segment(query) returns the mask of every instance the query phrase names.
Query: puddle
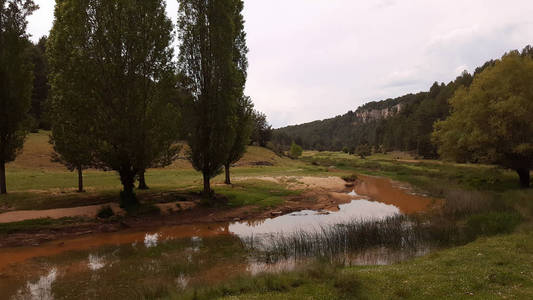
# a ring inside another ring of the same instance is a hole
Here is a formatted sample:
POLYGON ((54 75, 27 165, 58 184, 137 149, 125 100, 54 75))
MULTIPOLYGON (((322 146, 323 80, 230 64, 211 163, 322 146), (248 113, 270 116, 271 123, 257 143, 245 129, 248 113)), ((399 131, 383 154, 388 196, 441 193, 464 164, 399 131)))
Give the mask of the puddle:
POLYGON ((398 208, 402 214, 411 214, 421 212, 425 212, 440 205, 440 200, 431 198, 416 194, 411 193, 408 188, 402 185, 395 183, 390 180, 385 178, 361 175, 357 175, 360 180, 358 180, 351 195, 355 196, 362 195, 366 197, 370 200, 394 206, 398 208))
POLYGON ((301 231, 314 232, 325 226, 348 222, 356 220, 362 221, 379 220, 399 214, 400 210, 395 206, 377 202, 373 202, 366 200, 353 200, 351 203, 339 205, 339 210, 335 212, 305 210, 278 217, 255 222, 244 222, 234 223, 229 226, 229 231, 237 235, 242 238, 256 237, 261 235, 282 234, 288 234, 301 231))
MULTIPOLYGON (((266 272, 279 272, 293 270, 301 263, 291 259, 268 262, 252 257, 245 246, 247 240, 275 234, 289 234, 299 231, 314 232, 325 226, 357 220, 379 220, 396 215, 427 211, 435 205, 435 200, 411 194, 386 179, 360 175, 360 180, 348 195, 354 199, 350 203, 339 205, 338 211, 317 211, 305 210, 269 219, 244 222, 200 224, 163 227, 148 231, 124 231, 116 233, 97 234, 30 247, 8 248, 0 249, 0 295, 8 295, 9 299, 99 298, 141 298, 147 287, 163 284, 181 289, 185 289, 191 286, 223 281, 235 276, 244 275, 252 276, 266 272)), ((345 260, 347 265, 387 264, 397 262, 414 256, 426 254, 427 250, 410 253, 379 248, 355 254, 346 254, 345 260)))

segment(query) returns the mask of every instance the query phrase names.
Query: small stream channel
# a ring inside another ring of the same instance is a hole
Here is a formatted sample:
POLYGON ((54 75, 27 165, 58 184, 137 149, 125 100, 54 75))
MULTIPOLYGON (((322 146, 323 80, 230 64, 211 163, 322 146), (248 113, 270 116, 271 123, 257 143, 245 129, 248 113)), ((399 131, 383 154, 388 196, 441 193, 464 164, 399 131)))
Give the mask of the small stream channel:
MULTIPOLYGON (((353 199, 350 203, 339 205, 338 211, 314 211, 306 210, 267 219, 242 222, 168 226, 148 231, 123 231, 116 233, 97 234, 66 240, 52 242, 33 247, 0 248, 0 299, 111 298, 125 297, 129 298, 142 296, 148 290, 162 286, 174 285, 177 289, 220 282, 236 276, 251 276, 264 272, 276 272, 295 269, 302 262, 292 259, 288 259, 266 262, 254 256, 245 244, 251 239, 266 240, 274 235, 288 235, 298 232, 313 232, 325 227, 348 222, 378 220, 393 216, 427 211, 436 205, 436 200, 412 193, 387 179, 364 176, 349 194, 353 199)), ((413 253, 381 248, 351 254, 350 264, 387 264, 426 253, 424 250, 413 253)))

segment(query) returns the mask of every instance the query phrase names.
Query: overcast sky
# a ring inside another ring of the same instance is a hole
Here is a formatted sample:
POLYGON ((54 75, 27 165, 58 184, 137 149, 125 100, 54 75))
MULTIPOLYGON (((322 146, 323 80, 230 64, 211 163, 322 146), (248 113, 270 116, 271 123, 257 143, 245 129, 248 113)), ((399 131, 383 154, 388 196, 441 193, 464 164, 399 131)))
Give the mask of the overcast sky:
MULTIPOLYGON (((533 44, 533 0, 367 0, 363 1, 343 0, 245 0, 244 14, 248 39, 250 67, 246 93, 253 98, 256 108, 266 113, 274 128, 332 117, 355 109, 366 102, 400 96, 407 93, 427 90, 434 81, 451 81, 464 70, 472 71, 489 59, 498 58, 508 50, 522 48, 528 44, 533 44)), ((48 34, 53 22, 53 0, 35 0, 42 7, 30 19, 29 29, 33 40, 48 34)), ((167 0, 169 15, 175 22, 177 7, 177 0, 167 0)))

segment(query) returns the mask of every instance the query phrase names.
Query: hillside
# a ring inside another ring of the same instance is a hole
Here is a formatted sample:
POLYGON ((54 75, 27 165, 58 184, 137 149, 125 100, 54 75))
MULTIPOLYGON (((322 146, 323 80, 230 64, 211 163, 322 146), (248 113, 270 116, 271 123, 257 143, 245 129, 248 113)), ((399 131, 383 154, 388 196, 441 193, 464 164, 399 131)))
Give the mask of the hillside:
MULTIPOLYGON (((495 61, 491 60, 475 70, 472 75, 466 72, 447 84, 435 82, 428 91, 415 94, 408 94, 400 97, 367 103, 353 111, 329 119, 281 128, 274 131, 273 138, 273 148, 286 150, 293 141, 309 150, 329 150, 338 151, 345 147, 352 148, 360 144, 368 144, 378 151, 389 151, 396 150, 412 152, 418 156, 429 158, 437 157, 436 147, 431 143, 431 135, 434 123, 447 117, 450 112, 449 100, 460 86, 469 87, 476 75, 493 65, 495 61)), ((522 56, 533 56, 530 46, 521 51, 522 56)))
MULTIPOLYGON (((51 161, 53 151, 52 147, 49 143, 49 131, 40 131, 36 133, 29 134, 25 142, 23 150, 17 157, 15 161, 7 165, 7 169, 35 169, 53 171, 63 171, 67 169, 64 166, 58 163, 51 161)), ((262 147, 250 146, 242 159, 234 165, 239 166, 274 166, 285 165, 291 160, 280 157, 270 150, 262 147)), ((192 169, 191 165, 187 160, 185 156, 185 146, 181 156, 167 169, 192 169)))

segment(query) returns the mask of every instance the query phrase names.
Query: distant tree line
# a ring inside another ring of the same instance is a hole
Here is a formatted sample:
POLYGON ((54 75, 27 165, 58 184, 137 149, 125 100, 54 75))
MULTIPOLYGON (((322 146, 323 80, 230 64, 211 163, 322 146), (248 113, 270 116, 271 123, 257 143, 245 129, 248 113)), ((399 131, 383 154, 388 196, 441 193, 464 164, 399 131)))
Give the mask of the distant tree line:
POLYGON ((530 187, 530 171, 533 167, 533 47, 527 46, 521 51, 511 51, 498 60, 491 60, 475 70, 473 75, 466 72, 447 84, 435 82, 427 92, 406 95, 393 99, 369 103, 356 110, 335 118, 282 128, 274 131, 272 139, 273 148, 289 150, 294 143, 302 146, 306 149, 340 151, 365 157, 374 152, 385 152, 394 150, 409 151, 420 157, 451 159, 458 162, 489 163, 512 169, 519 174, 521 187, 530 187), (365 119, 363 115, 373 110, 386 110, 393 113, 389 116, 365 119))
POLYGON ((30 130, 51 129, 50 141, 55 151, 53 159, 78 173, 78 191, 83 192, 83 170, 93 168, 116 171, 122 184, 121 205, 128 206, 137 204, 134 188, 135 181, 139 180, 139 188, 148 188, 144 178, 146 169, 170 165, 182 151, 182 140, 188 144, 187 156, 193 165, 204 177, 204 197, 214 198, 209 180, 226 169, 226 183, 231 183, 230 166, 241 158, 250 144, 266 146, 272 130, 265 115, 253 109, 252 99, 244 95, 248 64, 242 0, 179 0, 178 25, 176 29, 166 15, 165 0, 146 1, 136 0, 113 1, 61 0, 56 1, 54 25, 48 38, 44 37, 35 45, 29 42, 26 30, 27 18, 37 7, 32 0, 0 0, 0 85, 0 185, 2 194, 6 192, 5 163, 13 161, 21 149, 26 135, 30 130), (176 61, 171 43, 177 31, 180 50, 176 61))
MULTIPOLYGON (((397 98, 368 103, 355 110, 333 118, 274 130, 272 138, 273 147, 288 150, 293 141, 305 149, 324 151, 328 150, 339 151, 345 149, 354 149, 361 145, 368 145, 376 152, 398 150, 411 152, 420 157, 429 158, 435 158, 439 157, 437 145, 432 142, 431 138, 434 123, 447 118, 450 114, 452 108, 449 101, 459 89, 469 87, 475 78, 486 69, 494 65, 496 61, 491 60, 475 70, 474 75, 466 72, 447 84, 435 82, 428 91, 415 94, 408 94, 397 98), (370 120, 365 122, 357 115, 363 112, 373 110, 389 109, 393 110, 397 105, 401 105, 401 109, 389 117, 370 120)), ((528 45, 520 54, 531 57, 533 52, 528 45)))

